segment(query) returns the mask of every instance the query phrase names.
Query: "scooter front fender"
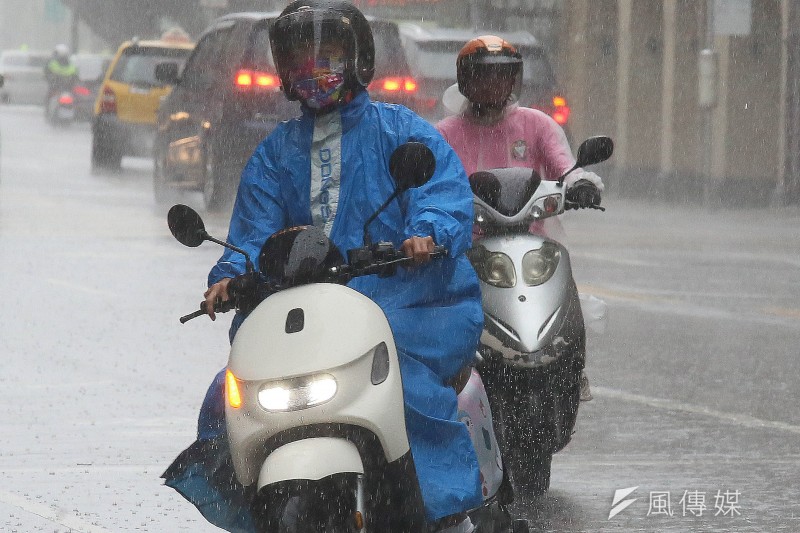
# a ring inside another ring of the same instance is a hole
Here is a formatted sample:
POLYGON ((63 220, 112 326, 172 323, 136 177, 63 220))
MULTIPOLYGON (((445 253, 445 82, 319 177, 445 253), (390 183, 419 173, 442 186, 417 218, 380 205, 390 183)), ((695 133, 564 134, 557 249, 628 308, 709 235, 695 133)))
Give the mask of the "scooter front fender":
POLYGON ((299 440, 281 446, 268 455, 261 468, 258 478, 257 489, 280 482, 291 480, 311 480, 316 481, 331 475, 341 473, 351 473, 364 474, 364 468, 359 451, 354 444, 344 439, 328 437, 320 437, 299 440))

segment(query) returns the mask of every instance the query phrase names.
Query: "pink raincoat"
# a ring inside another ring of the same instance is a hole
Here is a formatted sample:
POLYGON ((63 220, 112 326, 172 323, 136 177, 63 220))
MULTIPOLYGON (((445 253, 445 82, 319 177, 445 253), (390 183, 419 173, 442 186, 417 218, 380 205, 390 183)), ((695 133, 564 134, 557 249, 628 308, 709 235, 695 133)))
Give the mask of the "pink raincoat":
MULTIPOLYGON (((499 168, 524 167, 535 169, 544 180, 556 180, 574 165, 575 161, 563 130, 553 119, 543 112, 525 107, 511 106, 500 120, 493 124, 483 124, 463 113, 443 119, 435 126, 458 155, 468 176, 477 171, 499 168)), ((532 223, 530 232, 543 233, 559 241, 564 235, 560 222, 555 217, 532 223)))

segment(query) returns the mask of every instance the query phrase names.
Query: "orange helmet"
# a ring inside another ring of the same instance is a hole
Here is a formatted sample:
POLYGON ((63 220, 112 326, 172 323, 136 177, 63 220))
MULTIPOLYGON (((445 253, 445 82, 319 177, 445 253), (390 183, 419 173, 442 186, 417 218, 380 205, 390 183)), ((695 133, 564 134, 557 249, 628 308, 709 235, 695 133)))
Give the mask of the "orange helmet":
POLYGON ((522 56, 512 44, 499 37, 491 35, 484 35, 468 41, 462 48, 457 57, 457 79, 460 92, 469 99, 471 92, 470 88, 471 82, 492 72, 496 75, 515 77, 515 89, 518 94, 521 83, 523 63, 522 56))

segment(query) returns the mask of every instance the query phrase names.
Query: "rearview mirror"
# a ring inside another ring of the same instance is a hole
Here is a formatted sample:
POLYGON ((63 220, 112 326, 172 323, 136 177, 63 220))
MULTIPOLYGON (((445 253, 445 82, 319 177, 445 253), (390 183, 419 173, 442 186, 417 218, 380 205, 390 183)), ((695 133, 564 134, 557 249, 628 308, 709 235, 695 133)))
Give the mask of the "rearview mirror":
POLYGON ((180 204, 176 204, 169 210, 167 219, 169 228, 173 236, 181 243, 189 247, 196 247, 206 240, 208 236, 202 219, 198 213, 188 206, 180 204))
POLYGON ((610 158, 613 153, 614 145, 612 139, 606 136, 596 136, 587 139, 581 144, 578 150, 577 161, 576 166, 581 167, 599 163, 605 161, 610 158))
POLYGON ((436 166, 436 161, 433 153, 427 146, 419 142, 408 142, 401 145, 392 153, 389 163, 389 170, 396 183, 398 193, 402 193, 409 189, 419 187, 428 182, 434 174, 436 166))
POLYGON ((160 63, 155 66, 155 79, 166 85, 175 85, 179 79, 179 67, 177 63, 173 62, 167 62, 163 63, 160 63))

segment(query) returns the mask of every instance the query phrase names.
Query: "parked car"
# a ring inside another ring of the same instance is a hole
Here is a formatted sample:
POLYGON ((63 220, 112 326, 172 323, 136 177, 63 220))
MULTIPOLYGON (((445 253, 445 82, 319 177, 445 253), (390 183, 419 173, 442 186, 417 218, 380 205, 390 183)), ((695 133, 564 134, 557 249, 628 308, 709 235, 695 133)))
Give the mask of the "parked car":
POLYGON ((175 40, 140 41, 136 40, 123 43, 117 51, 106 72, 94 106, 92 122, 92 168, 120 169, 122 156, 151 156, 156 120, 156 115, 160 102, 173 87, 156 79, 155 72, 156 65, 170 60, 180 69, 194 47, 193 43, 180 39, 175 40))
POLYGON ((5 86, 0 89, 0 101, 6 103, 29 104, 43 105, 47 94, 48 86, 45 77, 44 70, 51 56, 50 52, 40 51, 18 50, 7 50, 0 53, 0 73, 4 76, 5 86))
POLYGON ((73 91, 75 101, 74 105, 77 120, 88 121, 92 119, 94 106, 96 100, 106 72, 113 57, 109 54, 100 54, 80 53, 72 56, 71 60, 78 70, 79 83, 73 91))
POLYGON ((456 82, 456 58, 463 45, 469 40, 483 34, 496 34, 513 44, 522 54, 524 63, 523 72, 523 86, 520 101, 521 105, 539 109, 549 114, 564 128, 567 123, 570 111, 565 99, 559 91, 547 53, 533 35, 527 32, 502 32, 447 28, 427 27, 413 23, 401 23, 399 27, 401 39, 413 75, 417 82, 420 98, 435 102, 425 116, 431 120, 439 120, 447 114, 441 102, 444 91, 456 82))
MULTIPOLYGON (((280 89, 280 82, 273 62, 269 40, 269 27, 280 13, 276 12, 232 13, 215 20, 200 38, 180 77, 176 75, 177 69, 166 62, 159 68, 163 81, 175 83, 175 89, 163 102, 158 113, 156 140, 154 146, 154 193, 157 201, 166 200, 169 191, 177 189, 201 190, 208 209, 217 209, 227 204, 234 195, 242 169, 257 145, 272 131, 276 124, 299 114, 299 105, 286 99, 280 89)), ((414 106, 416 84, 411 76, 400 45, 399 31, 395 23, 383 20, 370 19, 375 39, 377 55, 375 80, 369 90, 376 99, 414 106)))

